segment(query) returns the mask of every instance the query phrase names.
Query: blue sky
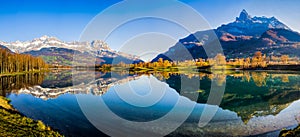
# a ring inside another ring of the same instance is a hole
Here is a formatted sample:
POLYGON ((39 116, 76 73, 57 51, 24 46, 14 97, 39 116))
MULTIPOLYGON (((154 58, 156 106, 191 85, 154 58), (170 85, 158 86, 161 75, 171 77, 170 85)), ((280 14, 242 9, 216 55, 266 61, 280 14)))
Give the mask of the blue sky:
MULTIPOLYGON (((12 0, 6 1, 2 0, 0 6, 0 41, 14 41, 19 40, 24 41, 45 35, 54 36, 65 41, 71 41, 78 40, 82 32, 88 23, 98 14, 105 9, 120 1, 118 0, 47 0, 43 1, 35 0, 12 0)), ((181 2, 185 3, 192 7, 202 15, 208 22, 212 28, 215 28, 222 24, 233 21, 239 14, 242 9, 246 9, 251 16, 274 16, 296 31, 300 31, 300 7, 299 9, 300 1, 296 0, 181 0, 181 2)), ((176 39, 188 34, 183 34, 174 37, 176 39)), ((117 49, 118 45, 111 44, 112 48, 117 49)), ((141 29, 139 26, 137 29, 141 29)), ((143 9, 138 9, 142 11, 143 9)))

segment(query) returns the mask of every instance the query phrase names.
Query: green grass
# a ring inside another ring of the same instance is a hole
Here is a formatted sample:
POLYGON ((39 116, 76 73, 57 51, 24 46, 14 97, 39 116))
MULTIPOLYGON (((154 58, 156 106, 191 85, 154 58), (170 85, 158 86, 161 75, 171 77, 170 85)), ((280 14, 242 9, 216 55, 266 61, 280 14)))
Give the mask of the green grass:
POLYGON ((281 131, 279 136, 282 137, 300 137, 300 125, 298 126, 294 129, 288 130, 284 129, 281 131))
POLYGON ((21 115, 18 111, 17 111, 9 104, 9 100, 5 98, 0 96, 0 129, 1 133, 0 136, 6 137, 11 136, 9 137, 16 136, 22 136, 43 137, 58 137, 63 136, 58 133, 59 132, 54 131, 48 126, 46 126, 43 122, 39 121, 36 121, 21 115))
POLYGON ((19 72, 5 73, 0 73, 0 77, 7 76, 13 76, 22 75, 30 73, 36 73, 47 72, 50 70, 37 70, 35 71, 29 71, 19 72))
POLYGON ((49 63, 47 64, 52 64, 56 62, 57 62, 62 65, 67 66, 71 66, 72 64, 72 59, 71 61, 64 58, 60 56, 41 56, 45 62, 49 63))

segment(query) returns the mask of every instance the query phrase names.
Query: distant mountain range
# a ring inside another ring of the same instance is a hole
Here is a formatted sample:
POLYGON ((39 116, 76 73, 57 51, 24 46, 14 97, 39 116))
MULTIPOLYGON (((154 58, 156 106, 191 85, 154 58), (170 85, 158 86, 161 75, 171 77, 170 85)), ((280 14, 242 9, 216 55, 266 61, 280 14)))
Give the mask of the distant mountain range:
POLYGON ((260 51, 265 54, 270 55, 275 55, 279 56, 283 54, 287 54, 291 56, 295 56, 300 57, 300 34, 297 32, 292 30, 286 25, 274 17, 252 17, 248 14, 246 10, 243 10, 237 18, 232 22, 221 26, 216 29, 209 30, 203 31, 199 31, 184 38, 179 40, 177 44, 171 47, 167 52, 160 54, 155 58, 151 61, 156 61, 160 58, 176 60, 181 61, 191 59, 189 56, 191 56, 195 59, 200 58, 206 58, 208 57, 203 47, 204 46, 209 46, 215 44, 221 44, 223 51, 227 58, 248 57, 253 55, 255 51, 260 51), (192 55, 187 55, 181 51, 187 49, 192 55), (201 38, 201 41, 197 40, 201 38))
POLYGON ((23 42, 19 41, 13 42, 0 42, 0 45, 2 45, 2 48, 7 48, 14 52, 25 54, 30 54, 34 56, 39 56, 43 58, 46 62, 50 64, 69 65, 83 65, 87 62, 92 63, 101 64, 106 63, 104 64, 118 63, 122 61, 126 63, 140 62, 141 60, 136 56, 131 55, 124 53, 115 51, 109 48, 109 47, 105 42, 98 40, 93 41, 89 42, 64 42, 58 39, 58 38, 46 36, 42 36, 31 41, 27 41, 23 42))
MULTIPOLYGON (((300 35, 298 32, 294 31, 274 17, 251 17, 244 9, 237 18, 232 22, 211 30, 199 31, 184 38, 179 40, 174 46, 170 47, 168 51, 157 56, 151 61, 156 61, 161 58, 177 61, 182 61, 191 59, 191 57, 195 59, 200 58, 209 58, 203 47, 208 47, 213 45, 220 44, 224 53, 227 58, 237 58, 253 56, 256 51, 260 51, 269 56, 273 55, 278 56, 286 54, 292 57, 300 57, 300 35)), ((100 40, 97 40, 89 42, 64 42, 54 37, 42 36, 31 41, 1 42, 0 40, 0 48, 5 48, 12 52, 28 54, 42 57, 48 64, 71 65, 85 65, 86 63, 95 64, 104 64, 118 63, 122 61, 126 63, 134 63, 143 61, 136 56, 112 50, 106 43, 100 40)), ((217 51, 210 53, 210 57, 215 55, 221 51, 217 51)))

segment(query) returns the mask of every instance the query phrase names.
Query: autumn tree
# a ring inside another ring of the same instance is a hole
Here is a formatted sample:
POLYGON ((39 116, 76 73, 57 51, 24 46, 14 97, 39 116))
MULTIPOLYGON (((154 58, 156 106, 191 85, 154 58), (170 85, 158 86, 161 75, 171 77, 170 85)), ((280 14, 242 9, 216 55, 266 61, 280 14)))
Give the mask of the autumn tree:
POLYGON ((39 71, 43 69, 47 69, 48 67, 48 65, 44 62, 42 58, 38 57, 34 57, 30 55, 23 54, 13 53, 10 52, 5 49, 0 49, 0 62, 1 60, 0 67, 0 73, 5 73, 22 72, 35 71, 39 71))
POLYGON ((225 56, 221 54, 217 54, 215 58, 216 64, 219 65, 226 65, 226 57, 225 56))
POLYGON ((162 67, 163 65, 163 58, 159 58, 157 62, 158 62, 158 67, 162 67))
POLYGON ((163 63, 163 67, 171 67, 172 66, 169 60, 164 60, 163 63))
POLYGON ((280 58, 283 64, 288 64, 289 56, 287 55, 282 55, 280 58))
POLYGON ((255 51, 254 57, 253 55, 251 66, 254 67, 266 67, 267 66, 266 59, 266 55, 261 55, 263 54, 259 51, 257 51, 256 53, 255 51))
POLYGON ((246 68, 249 68, 251 61, 251 59, 249 57, 245 59, 244 66, 242 67, 246 68))

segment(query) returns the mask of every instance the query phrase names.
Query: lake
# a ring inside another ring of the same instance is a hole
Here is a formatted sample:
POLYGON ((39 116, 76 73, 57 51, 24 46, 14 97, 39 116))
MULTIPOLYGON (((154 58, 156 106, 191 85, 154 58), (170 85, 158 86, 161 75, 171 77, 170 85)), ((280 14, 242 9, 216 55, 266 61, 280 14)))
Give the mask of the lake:
POLYGON ((125 136, 221 136, 277 136, 282 128, 294 128, 300 121, 300 73, 293 71, 240 71, 226 72, 164 73, 155 72, 151 73, 103 72, 67 70, 54 70, 48 73, 39 73, 5 77, 1 77, 1 95, 10 99, 13 106, 25 116, 42 121, 66 136, 125 136))

